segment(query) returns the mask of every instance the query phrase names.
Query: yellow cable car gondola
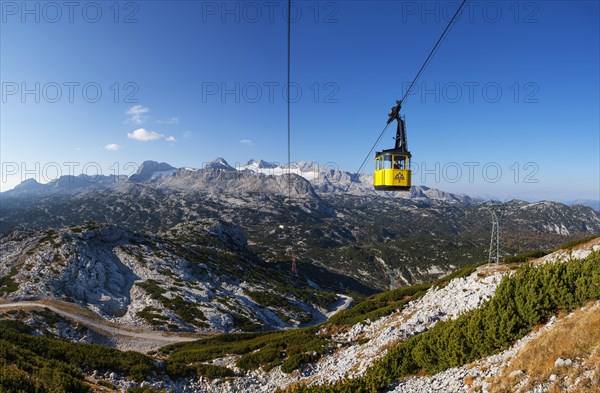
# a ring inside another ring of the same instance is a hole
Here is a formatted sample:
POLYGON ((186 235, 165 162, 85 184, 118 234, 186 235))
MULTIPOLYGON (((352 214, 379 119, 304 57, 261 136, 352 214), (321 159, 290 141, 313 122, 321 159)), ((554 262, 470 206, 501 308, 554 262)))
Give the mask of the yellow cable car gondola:
POLYGON ((400 116, 400 109, 403 101, 397 101, 397 105, 392 108, 387 123, 388 125, 395 120, 397 121, 397 130, 394 148, 376 152, 375 158, 374 187, 376 190, 389 191, 408 191, 411 187, 411 175, 410 164, 411 154, 408 150, 404 117, 400 116))
POLYGON ((385 133, 390 123, 397 120, 397 130, 394 148, 376 152, 375 158, 374 185, 375 190, 390 191, 409 191, 411 188, 411 173, 410 166, 411 154, 408 150, 404 117, 400 115, 400 110, 402 105, 412 91, 413 87, 417 82, 446 35, 451 29, 462 10, 467 0, 463 0, 452 18, 430 52, 401 100, 396 101, 396 105, 391 110, 386 126, 361 165, 357 173, 359 173, 369 158, 371 153, 385 133))

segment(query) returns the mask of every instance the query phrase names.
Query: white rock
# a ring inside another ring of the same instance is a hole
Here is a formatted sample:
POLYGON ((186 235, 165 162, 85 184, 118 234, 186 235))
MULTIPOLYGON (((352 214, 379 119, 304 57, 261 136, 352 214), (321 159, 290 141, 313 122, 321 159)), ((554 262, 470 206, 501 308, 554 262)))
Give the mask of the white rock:
POLYGON ((512 372, 509 374, 509 378, 510 376, 511 378, 523 375, 525 373, 521 370, 516 370, 512 372))
POLYGON ((572 361, 571 359, 567 359, 557 358, 555 362, 555 367, 568 367, 572 365, 572 361))
POLYGON ((565 360, 565 366, 572 366, 573 363, 571 359, 569 358, 565 360))

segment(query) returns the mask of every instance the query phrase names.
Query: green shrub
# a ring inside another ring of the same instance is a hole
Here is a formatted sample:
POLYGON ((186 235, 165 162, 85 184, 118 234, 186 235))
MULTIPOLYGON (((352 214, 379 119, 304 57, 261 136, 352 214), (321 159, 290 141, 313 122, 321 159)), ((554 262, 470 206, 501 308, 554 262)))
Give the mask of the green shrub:
POLYGON ((511 276, 507 275, 502 280, 493 297, 481 307, 463 314, 454 321, 440 322, 427 332, 409 338, 390 350, 383 358, 375 362, 360 378, 343 380, 337 383, 309 387, 299 386, 291 390, 295 392, 377 392, 397 380, 420 372, 437 373, 452 367, 458 367, 506 348, 560 310, 569 310, 582 305, 593 299, 600 299, 600 252, 595 252, 585 259, 559 263, 546 264, 536 268, 528 264, 519 268, 511 276))
POLYGON ((557 250, 564 249, 562 250, 569 249, 570 249, 578 245, 585 243, 594 239, 598 237, 598 233, 597 235, 585 237, 580 239, 573 240, 565 243, 560 246, 557 250))
POLYGON ((254 291, 246 290, 245 292, 252 300, 258 304, 263 307, 285 307, 289 306, 289 301, 283 297, 276 294, 264 291, 254 291))
POLYGON ((155 280, 149 280, 142 282, 136 282, 136 285, 142 288, 149 294, 152 299, 161 301, 160 300, 164 299, 163 294, 167 292, 164 288, 160 287, 158 282, 155 280))
POLYGON ((15 365, 20 369, 29 372, 43 381, 46 386, 50 380, 55 381, 61 386, 73 386, 73 390, 64 391, 77 391, 75 381, 81 380, 81 371, 97 370, 102 371, 114 371, 138 381, 142 380, 151 372, 156 370, 156 366, 151 358, 142 354, 130 351, 124 352, 111 348, 95 344, 73 343, 54 338, 31 336, 25 333, 29 327, 19 322, 13 321, 1 321, 0 326, 0 361, 15 365))
POLYGON ((552 251, 542 250, 534 250, 530 251, 517 254, 517 255, 505 257, 503 260, 506 263, 519 263, 526 262, 532 259, 540 258, 550 253, 552 251))
MULTIPOLYGON (((172 364, 188 364, 204 362, 231 354, 242 355, 237 362, 238 367, 249 370, 261 367, 266 370, 281 364, 290 357, 303 353, 314 354, 315 360, 328 350, 329 342, 319 334, 319 325, 313 327, 284 331, 253 333, 242 333, 226 334, 190 343, 182 343, 170 345, 161 349, 160 354, 168 357, 168 362, 172 364)), ((297 367, 303 362, 296 362, 297 367)), ((297 358, 302 361, 305 358, 297 358)))
POLYGON ((0 276, 0 296, 3 296, 18 290, 19 285, 15 282, 13 278, 17 273, 16 267, 13 267, 9 273, 9 274, 4 276, 0 276))
POLYGON ((211 380, 219 378, 223 378, 235 376, 234 375, 233 371, 226 367, 219 366, 207 364, 199 364, 195 366, 196 376, 202 376, 211 380))
POLYGON ((259 368, 262 365, 268 365, 278 360, 282 357, 282 349, 275 345, 268 344, 260 349, 252 353, 248 353, 240 357, 237 362, 237 366, 243 369, 251 370, 259 368))
POLYGON ((306 353, 300 353, 289 357, 282 363, 281 370, 286 373, 289 373, 298 368, 303 364, 309 363, 316 360, 316 356, 306 353))
MULTIPOLYGON (((202 311, 193 303, 185 301, 180 295, 170 299, 164 296, 167 291, 159 285, 159 283, 155 280, 149 280, 142 282, 137 282, 136 285, 144 289, 149 294, 152 299, 160 301, 165 307, 169 308, 185 322, 200 327, 209 327, 209 323, 203 322, 207 320, 202 311)), ((157 320, 168 320, 156 314, 150 314, 149 310, 144 309, 144 310, 137 314, 146 319, 151 323, 156 324, 160 321, 154 321, 157 320)))
POLYGON ((144 319, 149 323, 154 326, 158 326, 166 324, 170 319, 157 312, 161 311, 151 306, 145 306, 144 309, 136 313, 137 316, 144 319))
POLYGON ((107 381, 100 380, 96 382, 98 383, 97 384, 104 387, 114 390, 116 390, 116 387, 111 383, 107 381))
POLYGON ((415 285, 373 295, 349 309, 343 310, 337 313, 330 318, 328 322, 335 325, 340 325, 351 326, 369 319, 374 320, 390 314, 399 309, 402 309, 406 303, 422 295, 431 285, 415 285))
POLYGON ((233 320, 235 326, 244 332, 256 332, 262 329, 262 325, 256 323, 244 316, 235 314, 230 314, 233 320))
POLYGON ((137 386, 127 390, 127 393, 162 393, 166 391, 162 390, 160 391, 150 387, 141 387, 137 386))

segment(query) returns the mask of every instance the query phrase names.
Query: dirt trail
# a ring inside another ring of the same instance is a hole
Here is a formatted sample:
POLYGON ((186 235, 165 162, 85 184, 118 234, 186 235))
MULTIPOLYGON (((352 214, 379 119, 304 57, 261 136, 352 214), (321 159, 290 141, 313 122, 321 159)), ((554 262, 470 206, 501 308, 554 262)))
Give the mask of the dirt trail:
MULTIPOLYGON (((103 320, 96 315, 74 304, 52 300, 41 300, 37 301, 25 301, 0 303, 0 310, 46 308, 70 320, 83 325, 97 332, 114 340, 117 348, 124 350, 133 350, 141 352, 148 352, 169 344, 183 342, 189 342, 211 336, 212 334, 168 333, 153 331, 138 331, 130 329, 125 329, 103 320)), ((349 307, 353 301, 351 297, 338 293, 338 299, 326 314, 321 316, 323 321, 340 311, 349 307)))
POLYGON ((174 343, 195 341, 201 338, 207 337, 207 335, 200 335, 192 336, 188 333, 165 333, 153 331, 138 331, 126 329, 115 326, 92 315, 87 316, 86 310, 80 309, 76 306, 71 304, 64 304, 60 302, 38 301, 20 301, 0 304, 0 310, 17 309, 46 308, 66 318, 83 325, 99 333, 111 336, 116 339, 122 345, 116 345, 121 348, 137 350, 145 352, 170 344, 174 343))
POLYGON ((330 311, 325 314, 327 318, 329 318, 334 315, 338 312, 349 308, 353 301, 353 298, 349 296, 342 294, 337 294, 338 298, 336 302, 336 303, 331 306, 331 311, 330 311))

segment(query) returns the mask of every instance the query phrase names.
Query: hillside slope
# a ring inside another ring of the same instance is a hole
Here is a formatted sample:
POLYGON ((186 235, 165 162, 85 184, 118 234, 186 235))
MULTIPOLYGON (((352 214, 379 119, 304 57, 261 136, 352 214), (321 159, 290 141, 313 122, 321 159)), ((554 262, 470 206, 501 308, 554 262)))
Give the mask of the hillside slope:
POLYGON ((388 391, 392 393, 457 392, 487 392, 491 393, 510 392, 567 392, 594 393, 600 389, 600 300, 558 318, 554 316, 545 324, 517 341, 509 348, 497 354, 480 359, 462 367, 455 367, 429 377, 412 377, 392 385, 388 391))
POLYGON ((306 281, 265 264, 250 248, 243 233, 233 226, 218 220, 205 220, 178 225, 158 234, 135 233, 119 226, 94 224, 42 231, 15 229, 0 237, 0 294, 8 301, 55 299, 74 303, 119 326, 177 331, 204 332, 250 331, 295 326, 323 321, 329 308, 338 299, 335 294, 311 287, 306 281))
POLYGON ((93 347, 97 357, 80 359, 64 353, 74 353, 81 344, 50 343, 52 339, 31 337, 26 334, 31 328, 9 320, 16 316, 6 314, 0 324, 0 345, 8 348, 0 362, 5 377, 1 384, 36 383, 45 384, 62 374, 61 383, 81 384, 70 367, 74 366, 84 370, 95 381, 122 390, 141 385, 176 392, 265 392, 284 387, 293 391, 356 392, 360 391, 431 392, 464 391, 504 392, 506 387, 521 386, 523 391, 543 392, 566 385, 585 391, 593 391, 599 385, 597 320, 600 296, 600 237, 584 244, 561 250, 528 264, 486 265, 468 268, 434 284, 403 288, 375 295, 348 310, 338 313, 325 324, 308 328, 279 332, 228 334, 193 342, 166 346, 156 355, 160 363, 152 362, 153 358, 109 351, 103 347, 93 347), (24 358, 39 365, 51 359, 58 359, 55 378, 40 372, 24 358), (557 348, 556 337, 570 329, 573 337, 582 337, 582 342, 566 341, 557 348), (29 378, 17 378, 28 366, 32 371, 29 378), (466 327, 483 330, 470 338, 466 327), (33 351, 25 358, 7 354, 22 354, 33 351), (410 376, 423 373, 432 374, 428 377, 410 376), (51 344, 61 350, 47 351, 51 344), (545 362, 533 361, 541 356, 545 362), (531 288, 540 290, 532 295, 531 288))
MULTIPOLYGON (((378 359, 384 360, 390 349, 411 337, 418 337, 423 332, 430 330, 440 322, 454 320, 468 311, 478 309, 495 295, 495 291, 508 273, 512 272, 510 265, 483 265, 467 276, 455 278, 445 285, 435 286, 428 290, 425 294, 410 301, 399 311, 372 321, 359 322, 332 334, 324 327, 321 331, 334 346, 316 362, 312 362, 300 367, 300 371, 289 373, 276 368, 266 373, 260 370, 248 370, 244 376, 224 383, 212 383, 208 389, 221 392, 274 390, 279 387, 297 385, 299 382, 313 386, 340 381, 344 378, 358 378, 359 384, 333 385, 334 391, 355 392, 361 386, 360 377, 372 375, 373 366, 378 359)), ((544 258, 544 262, 559 260, 569 265, 569 258, 576 260, 589 256, 592 250, 600 251, 600 237, 574 250, 561 250, 544 258)), ((236 368, 233 357, 226 363, 218 362, 236 368)), ((451 391, 440 385, 439 392, 451 391)), ((426 382, 422 385, 431 389, 432 385, 426 382)), ((183 344, 178 347, 184 348, 189 344, 183 344)), ((344 313, 338 314, 338 318, 343 317, 344 313)))
MULTIPOLYGON (((327 386, 297 387, 295 391, 329 392, 334 391, 342 392, 392 390, 399 392, 419 391, 474 391, 503 388, 510 384, 507 377, 496 373, 486 374, 488 365, 484 366, 481 379, 490 383, 489 375, 499 377, 492 383, 470 386, 475 376, 464 371, 475 366, 451 369, 478 360, 482 365, 494 361, 484 358, 501 350, 509 350, 505 356, 500 358, 505 360, 510 354, 510 347, 515 341, 528 342, 526 334, 536 327, 549 321, 547 326, 552 326, 556 318, 552 316, 559 310, 568 311, 600 297, 600 237, 583 245, 567 250, 560 250, 531 264, 527 264, 513 271, 505 266, 483 266, 466 279, 487 279, 504 275, 491 299, 478 308, 461 314, 447 317, 445 322, 434 323, 427 332, 400 341, 391 349, 383 348, 383 356, 371 364, 364 372, 353 370, 345 375, 344 379, 327 386), (438 376, 414 381, 401 381, 406 377, 421 373, 434 374, 444 372, 438 376), (469 386, 465 387, 463 379, 468 376, 469 386)), ((593 377, 594 370, 592 367, 590 377, 581 384, 598 386, 600 381, 593 377)), ((545 381, 534 381, 535 391, 546 391, 545 381)), ((525 373, 514 373, 510 379, 518 374, 526 377, 525 373)), ((557 361, 557 367, 561 367, 561 361, 557 361)), ((387 325, 392 332, 394 326, 387 325)), ((591 343, 593 349, 598 343, 591 343)), ((511 350, 518 353, 518 347, 511 350)), ((592 312, 598 309, 593 305, 592 312)), ((452 302, 450 297, 445 299, 452 302)))

